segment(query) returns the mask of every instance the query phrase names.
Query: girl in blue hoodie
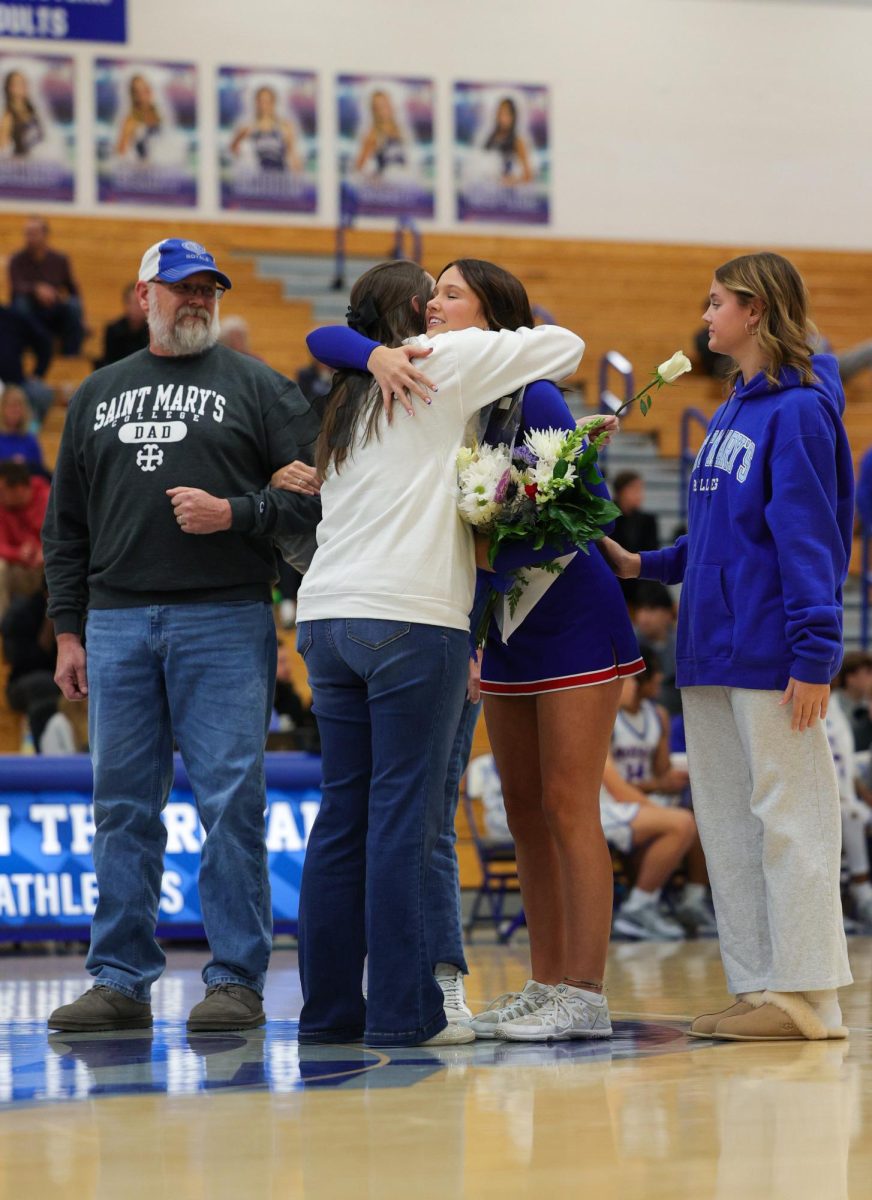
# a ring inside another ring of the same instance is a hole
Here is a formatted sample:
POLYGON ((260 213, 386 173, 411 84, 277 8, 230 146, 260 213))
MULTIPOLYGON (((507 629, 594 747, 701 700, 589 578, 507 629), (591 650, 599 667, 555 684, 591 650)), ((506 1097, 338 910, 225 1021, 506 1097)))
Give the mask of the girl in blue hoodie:
POLYGON ((838 785, 824 725, 831 680, 842 657, 842 590, 850 555, 853 513, 853 462, 841 418, 844 398, 834 357, 811 354, 804 282, 788 260, 770 252, 737 257, 716 270, 705 315, 710 349, 733 359, 732 391, 711 422, 690 479, 688 533, 668 549, 632 555, 609 540, 601 544, 618 575, 682 583, 677 642, 677 685, 681 686, 694 808, 707 859, 728 986, 737 1002, 721 1012, 698 1017, 690 1031, 697 1036, 742 1040, 790 1040, 846 1037, 836 989, 851 983, 839 891, 841 843, 838 785))

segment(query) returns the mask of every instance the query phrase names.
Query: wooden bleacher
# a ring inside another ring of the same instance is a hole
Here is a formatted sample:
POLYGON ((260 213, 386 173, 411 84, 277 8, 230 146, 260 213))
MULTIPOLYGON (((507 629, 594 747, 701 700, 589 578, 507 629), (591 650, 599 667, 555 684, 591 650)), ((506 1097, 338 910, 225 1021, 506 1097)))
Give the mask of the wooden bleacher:
MULTIPOLYGON (((424 235, 425 266, 434 273, 455 257, 479 257, 497 261, 525 281, 532 299, 585 338, 588 349, 576 379, 595 400, 599 360, 605 351, 617 348, 633 362, 641 384, 651 369, 678 349, 691 350, 714 267, 742 250, 723 246, 574 241, 474 235, 462 232, 424 235)), ((203 242, 232 277, 235 286, 223 303, 223 311, 243 315, 250 324, 253 349, 278 370, 292 376, 308 358, 303 338, 313 324, 309 303, 283 300, 279 283, 257 279, 254 260, 257 253, 332 255, 335 237, 332 229, 197 221, 183 214, 172 220, 52 215, 51 244, 69 254, 83 293, 88 324, 93 331, 79 360, 54 359, 50 379, 56 384, 71 388, 89 371, 89 359, 100 354, 102 327, 121 313, 120 290, 134 278, 143 250, 162 237, 179 235, 203 242)), ((872 288, 872 253, 784 249, 808 281, 816 323, 837 350, 872 338, 868 314, 872 288)), ((658 393, 648 418, 632 412, 624 428, 655 433, 664 454, 678 453, 680 413, 691 403, 710 415, 722 397, 719 383, 692 375, 658 393)), ((872 442, 872 371, 849 386, 846 422, 856 457, 872 442)), ((370 258, 386 256, 393 239, 390 229, 349 231, 346 253, 370 258)), ((6 298, 5 261, 22 243, 23 214, 0 213, 0 298, 6 298)), ((53 464, 65 412, 58 406, 50 413, 42 436, 47 462, 53 464)), ((0 702, 0 750, 16 750, 20 730, 0 702)), ((468 841, 460 845, 464 880, 475 878, 468 841)), ((474 752, 486 750, 486 737, 480 727, 474 752)))

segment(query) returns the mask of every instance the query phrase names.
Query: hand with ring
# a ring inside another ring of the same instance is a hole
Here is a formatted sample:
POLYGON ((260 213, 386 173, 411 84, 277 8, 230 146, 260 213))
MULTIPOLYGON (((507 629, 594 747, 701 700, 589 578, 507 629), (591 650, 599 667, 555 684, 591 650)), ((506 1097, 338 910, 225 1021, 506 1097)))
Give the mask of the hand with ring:
POLYGON ((278 469, 272 476, 270 482, 272 487, 297 493, 302 495, 317 496, 321 489, 321 482, 316 469, 301 461, 296 460, 278 469))

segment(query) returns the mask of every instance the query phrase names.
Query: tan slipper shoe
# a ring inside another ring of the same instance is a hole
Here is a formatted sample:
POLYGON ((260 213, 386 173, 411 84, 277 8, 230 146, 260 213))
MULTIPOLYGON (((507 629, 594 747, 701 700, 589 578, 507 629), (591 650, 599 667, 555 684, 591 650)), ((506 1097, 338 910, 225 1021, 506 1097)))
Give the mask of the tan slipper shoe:
POLYGON ((816 1041, 846 1038, 849 1032, 843 1027, 828 1029, 812 1006, 800 994, 765 991, 762 995, 762 1003, 743 1015, 725 1017, 718 1023, 712 1036, 718 1040, 761 1041, 816 1041))
POLYGON ((702 1014, 693 1021, 688 1031, 688 1036, 703 1038, 713 1038, 716 1027, 723 1019, 741 1016, 754 1010, 754 1005, 744 998, 739 998, 732 1005, 725 1009, 714 1013, 702 1014))

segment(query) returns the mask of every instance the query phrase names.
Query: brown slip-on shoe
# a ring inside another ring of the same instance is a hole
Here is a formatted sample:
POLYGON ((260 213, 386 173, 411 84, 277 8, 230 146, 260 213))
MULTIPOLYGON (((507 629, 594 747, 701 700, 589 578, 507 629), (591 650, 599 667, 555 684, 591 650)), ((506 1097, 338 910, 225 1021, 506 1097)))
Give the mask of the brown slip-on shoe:
POLYGON ((265 1025, 266 1019, 260 995, 252 989, 240 984, 226 983, 208 987, 205 998, 191 1009, 187 1023, 187 1031, 192 1032, 227 1031, 249 1029, 265 1025))
POLYGON ((48 1029, 66 1032, 110 1032, 123 1030, 151 1028, 153 1024, 150 1003, 138 1001, 116 990, 98 983, 72 1003, 55 1009, 47 1020, 48 1029))
POLYGON ((765 991, 751 998, 760 997, 752 1012, 745 1015, 725 1018, 718 1024, 712 1036, 718 1040, 766 1041, 822 1041, 848 1038, 848 1030, 843 1026, 828 1028, 814 1008, 801 993, 765 991))
POLYGON ((763 1041, 794 1041, 817 1040, 808 1036, 799 1028, 790 1015, 776 1005, 767 1003, 743 1015, 726 1018, 719 1022, 712 1036, 718 1040, 763 1041))
POLYGON ((714 1013, 702 1014, 693 1021, 688 1031, 688 1036, 703 1038, 713 1038, 715 1029, 723 1019, 743 1015, 754 1010, 754 1005, 743 999, 737 999, 732 1005, 725 1009, 714 1013))

